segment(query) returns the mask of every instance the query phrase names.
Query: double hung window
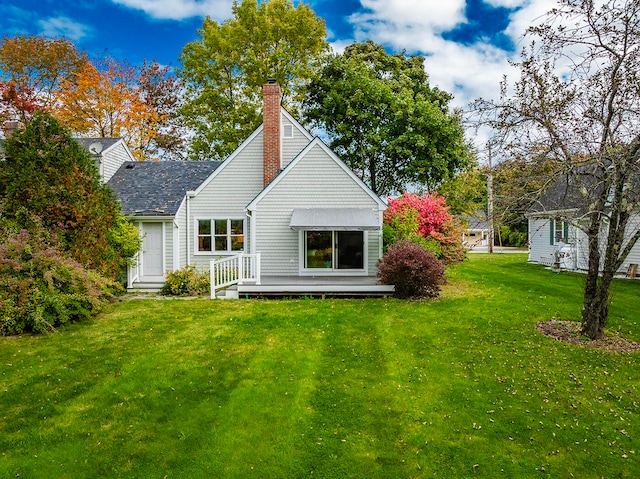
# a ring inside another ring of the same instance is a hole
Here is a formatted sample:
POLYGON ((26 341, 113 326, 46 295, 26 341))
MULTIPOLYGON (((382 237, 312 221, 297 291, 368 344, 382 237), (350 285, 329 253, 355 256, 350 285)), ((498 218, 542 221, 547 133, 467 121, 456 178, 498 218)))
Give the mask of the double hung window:
POLYGON ((563 237, 566 244, 568 237, 568 230, 569 226, 568 222, 562 221, 558 219, 552 219, 550 227, 550 245, 557 245, 563 237))

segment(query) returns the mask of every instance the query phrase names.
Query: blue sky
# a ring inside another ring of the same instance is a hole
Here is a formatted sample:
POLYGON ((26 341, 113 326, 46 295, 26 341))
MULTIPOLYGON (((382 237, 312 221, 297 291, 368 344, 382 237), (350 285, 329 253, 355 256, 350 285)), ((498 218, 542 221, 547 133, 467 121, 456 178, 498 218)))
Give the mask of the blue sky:
MULTIPOLYGON (((554 0, 305 0, 318 15, 326 20, 330 43, 338 52, 350 43, 371 40, 384 45, 390 52, 404 51, 426 56, 426 70, 433 84, 455 95, 453 105, 464 108, 476 97, 496 97, 499 83, 504 74, 512 75, 507 62, 523 45, 521 38, 524 29, 556 4, 554 0)), ((177 65, 182 46, 197 38, 197 31, 206 15, 220 22, 231 16, 232 0, 1 0, 0 34, 11 36, 18 34, 43 34, 49 36, 65 36, 90 54, 108 53, 137 65, 145 59, 154 59, 163 64, 177 65)))

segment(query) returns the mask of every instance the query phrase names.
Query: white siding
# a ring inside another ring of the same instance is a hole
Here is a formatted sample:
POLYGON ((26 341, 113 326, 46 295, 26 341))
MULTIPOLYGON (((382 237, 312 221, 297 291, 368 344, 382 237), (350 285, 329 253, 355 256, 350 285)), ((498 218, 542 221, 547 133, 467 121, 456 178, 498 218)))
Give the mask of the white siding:
POLYGON ((164 235, 164 242, 165 260, 164 267, 165 275, 173 270, 174 243, 173 232, 173 221, 170 220, 165 222, 164 235))
POLYGON ((129 153, 122 139, 104 152, 103 151, 100 162, 102 162, 101 169, 104 183, 108 182, 122 164, 127 161, 133 161, 134 159, 129 153))
MULTIPOLYGON (((533 217, 535 218, 529 218, 528 224, 529 236, 529 261, 534 263, 551 264, 555 259, 555 253, 558 245, 552 244, 551 239, 552 220, 548 218, 533 217)), ((574 268, 580 268, 580 263, 584 250, 583 239, 580 235, 580 231, 571 224, 568 228, 567 244, 572 247, 573 256, 572 263, 574 268)))
MULTIPOLYGON (((637 242, 636 244, 627 258, 621 269, 625 272, 630 264, 636 264, 640 265, 640 242, 637 242)), ((630 235, 640 229, 640 213, 635 215, 632 221, 630 221, 629 234, 630 235)))
MULTIPOLYGON (((300 267, 299 260, 299 233, 289 227, 292 213, 295 208, 328 208, 332 207, 371 208, 379 215, 377 203, 331 158, 319 146, 315 146, 296 164, 283 177, 256 206, 256 251, 261 253, 263 275, 298 275, 300 267)), ((375 268, 378 258, 380 235, 378 231, 368 232, 368 275, 375 275, 375 268)))
POLYGON ((184 202, 176 214, 174 221, 178 228, 178 233, 177 233, 179 245, 179 255, 177 259, 178 267, 177 269, 180 269, 187 265, 187 236, 186 232, 188 227, 192 227, 187 223, 186 208, 186 202, 184 202))
MULTIPOLYGON (((531 217, 528 222, 530 247, 529 254, 529 261, 536 263, 544 263, 553 260, 556 247, 550 244, 550 236, 551 220, 548 218, 537 218, 531 217)), ((574 259, 574 265, 579 270, 588 270, 588 241, 585 233, 574 226, 569 226, 569 232, 568 243, 572 248, 574 259)), ((640 264, 640 243, 636 243, 631 252, 619 270, 622 273, 626 272, 628 265, 633 263, 640 264)), ((628 228, 629 236, 640 228, 640 215, 635 215, 628 228)), ((604 244, 603 240, 600 244, 604 244)))
MULTIPOLYGON (((545 264, 554 259, 554 253, 557 249, 555 245, 550 242, 552 222, 549 218, 530 218, 528 224, 530 249, 529 250, 529 261, 537 263, 541 263, 545 264)), ((573 243, 572 238, 568 238, 569 244, 573 243)), ((570 237, 572 235, 570 230, 570 237)))
POLYGON ((292 125, 293 133, 292 138, 281 138, 281 167, 284 168, 309 144, 310 140, 309 136, 304 131, 301 127, 294 122, 290 121, 285 115, 282 115, 282 125, 288 124, 292 125))
POLYGON ((219 219, 246 219, 245 242, 245 250, 249 250, 249 222, 246 215, 246 207, 251 201, 263 188, 263 169, 262 164, 263 136, 261 131, 234 157, 217 171, 215 175, 195 197, 190 199, 189 209, 191 218, 187 221, 186 215, 186 206, 182 208, 178 221, 181 228, 181 242, 184 241, 184 260, 180 264, 186 264, 186 229, 190 227, 190 263, 208 270, 211 259, 220 257, 214 253, 196 253, 197 243, 196 239, 197 233, 196 219, 214 218, 219 219))

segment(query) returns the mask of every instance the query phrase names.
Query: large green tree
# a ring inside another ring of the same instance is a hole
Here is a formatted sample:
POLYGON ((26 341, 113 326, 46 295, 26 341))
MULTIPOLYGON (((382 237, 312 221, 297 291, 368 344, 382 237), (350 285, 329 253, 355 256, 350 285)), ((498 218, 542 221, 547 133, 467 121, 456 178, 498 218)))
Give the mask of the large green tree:
POLYGON ((451 213, 458 215, 474 216, 478 211, 486 211, 487 207, 487 189, 486 168, 480 168, 475 165, 460 172, 440 185, 438 189, 439 194, 445 197, 451 213))
POLYGON ((348 46, 344 52, 330 57, 318 78, 311 83, 305 103, 305 118, 327 131, 332 147, 363 180, 379 195, 403 192, 410 184, 431 190, 468 163, 470 156, 470 149, 465 141, 460 112, 449 109, 451 95, 430 85, 424 67, 424 58, 420 56, 407 56, 403 53, 387 54, 383 47, 370 42, 348 46))
POLYGON ((613 278, 640 237, 636 214, 640 206, 640 86, 640 0, 609 0, 602 2, 587 0, 560 0, 538 26, 529 28, 527 33, 533 40, 530 47, 523 50, 521 60, 514 65, 519 68, 520 77, 513 86, 503 82, 501 99, 495 100, 479 100, 474 104, 483 121, 494 127, 505 140, 510 151, 517 151, 521 158, 535 159, 542 154, 557 162, 561 174, 554 186, 566 199, 566 211, 550 211, 557 219, 570 222, 584 233, 587 242, 588 264, 582 311, 582 333, 595 340, 603 335, 608 316, 609 296, 613 278))
POLYGON ((0 169, 0 196, 2 200, 2 216, 15 222, 19 228, 28 230, 34 218, 46 230, 56 237, 61 249, 87 268, 96 270, 107 277, 116 278, 124 264, 137 251, 138 241, 136 230, 125 220, 112 190, 101 182, 97 169, 89 153, 72 138, 68 129, 64 128, 54 117, 48 114, 36 112, 24 130, 15 132, 5 143, 5 158, 0 169))
POLYGON ((294 111, 303 93, 303 87, 319 69, 321 59, 327 48, 325 23, 302 1, 296 6, 289 0, 268 0, 259 3, 255 0, 244 0, 233 4, 233 17, 220 24, 207 17, 198 33, 198 40, 187 44, 182 51, 179 74, 185 86, 186 101, 182 109, 183 119, 194 131, 190 155, 193 159, 223 159, 261 123, 261 86, 270 78, 275 78, 282 88, 284 104, 294 111))

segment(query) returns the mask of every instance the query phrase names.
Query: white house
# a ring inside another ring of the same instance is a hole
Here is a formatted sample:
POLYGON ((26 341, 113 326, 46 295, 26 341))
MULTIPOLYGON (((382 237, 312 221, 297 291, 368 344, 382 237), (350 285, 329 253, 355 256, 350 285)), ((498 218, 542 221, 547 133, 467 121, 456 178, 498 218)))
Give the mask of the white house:
POLYGON ((128 161, 135 161, 135 158, 122 138, 75 138, 92 156, 99 170, 100 175, 103 179, 103 181, 108 182, 122 164, 128 161))
POLYGON ((462 237, 462 242, 465 248, 472 250, 476 248, 488 248, 490 235, 490 225, 485 211, 479 210, 473 215, 464 215, 459 218, 467 225, 462 237))
POLYGON ((125 162, 108 182, 118 195, 124 213, 132 216, 143 236, 143 245, 137 265, 130 269, 129 288, 163 284, 168 273, 190 264, 208 271, 211 261, 260 254, 258 269, 262 278, 296 279, 325 277, 340 280, 359 278, 375 283, 376 265, 382 254, 382 219, 387 205, 378 197, 319 139, 312 136, 281 105, 280 87, 274 82, 263 86, 263 122, 224 162, 125 162))
MULTIPOLYGON (((585 212, 581 206, 582 202, 576 189, 567 186, 567 178, 556 181, 534 206, 527 212, 529 237, 529 261, 576 271, 588 271, 588 240, 586 234, 575 225, 584 220, 580 219, 585 216, 585 212)), ((622 274, 626 273, 630 265, 640 265, 640 242, 636 244, 618 272, 622 274)), ((633 216, 627 229, 629 236, 640 229, 640 213, 633 216)), ((600 244, 607 245, 604 237, 600 244)))

